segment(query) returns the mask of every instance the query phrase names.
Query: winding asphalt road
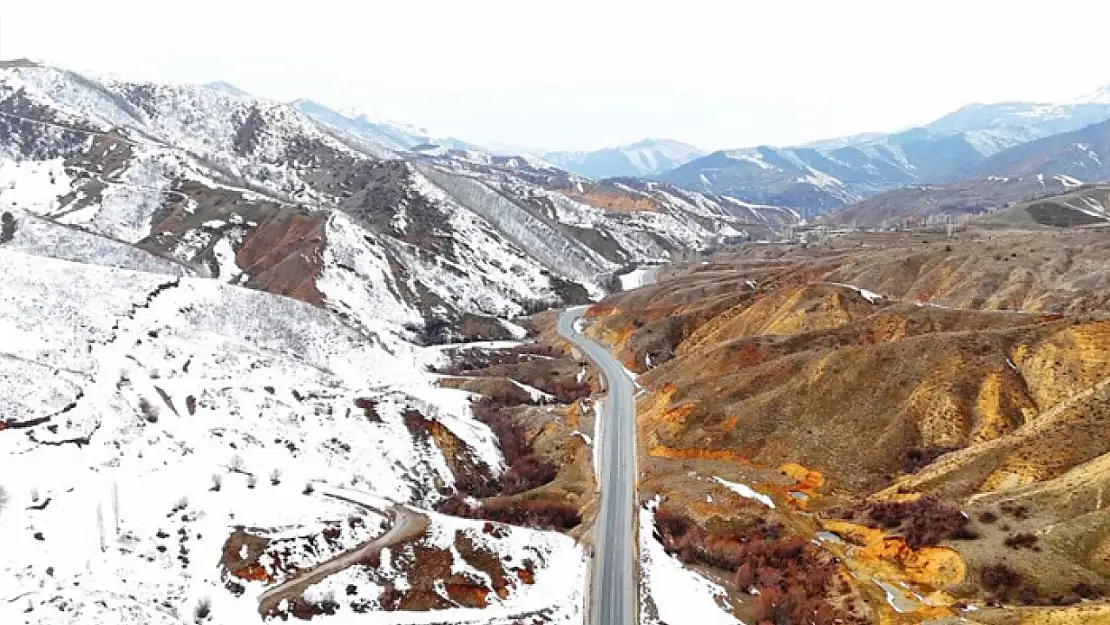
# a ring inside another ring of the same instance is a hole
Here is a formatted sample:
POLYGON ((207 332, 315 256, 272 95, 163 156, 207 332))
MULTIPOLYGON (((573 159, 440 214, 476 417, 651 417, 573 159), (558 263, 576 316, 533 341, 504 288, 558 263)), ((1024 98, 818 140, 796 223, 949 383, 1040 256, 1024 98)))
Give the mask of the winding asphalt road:
POLYGON ((586 309, 582 307, 568 310, 561 314, 557 323, 557 332, 586 354, 603 371, 607 392, 598 439, 593 443, 600 446, 600 473, 601 493, 599 511, 595 524, 594 557, 591 594, 590 621, 591 625, 633 625, 637 616, 635 568, 635 506, 636 464, 635 411, 634 387, 623 366, 610 355, 606 348, 578 333, 573 326, 586 309))

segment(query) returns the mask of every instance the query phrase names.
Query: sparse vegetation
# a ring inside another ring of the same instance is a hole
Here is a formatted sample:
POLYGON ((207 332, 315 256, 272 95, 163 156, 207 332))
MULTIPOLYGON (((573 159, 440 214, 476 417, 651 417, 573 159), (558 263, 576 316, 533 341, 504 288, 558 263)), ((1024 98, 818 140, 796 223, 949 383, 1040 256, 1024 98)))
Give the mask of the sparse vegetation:
POLYGON ((865 622, 854 615, 850 600, 841 605, 831 600, 833 593, 848 594, 851 588, 840 589, 836 583, 837 563, 802 537, 785 537, 782 524, 757 518, 744 532, 707 532, 680 514, 661 507, 654 512, 658 537, 667 552, 675 555, 688 564, 697 563, 731 572, 737 588, 757 595, 752 605, 755 618, 758 623, 827 625, 865 622))
POLYGON ((1017 589, 1021 586, 1023 580, 1022 576, 1007 565, 1002 563, 998 563, 986 566, 980 571, 979 579, 983 586, 989 591, 1003 597, 1008 593, 1017 589))
POLYGON ((900 457, 901 468, 903 473, 910 474, 914 473, 931 464, 940 456, 959 449, 958 447, 946 446, 932 446, 930 447, 912 447, 904 451, 900 457))
POLYGON ((269 476, 272 485, 276 486, 280 484, 281 480, 282 472, 280 469, 276 468, 272 470, 269 476))
POLYGON ((561 531, 572 529, 581 523, 581 517, 576 507, 565 502, 536 499, 517 501, 497 498, 474 504, 469 504, 464 497, 456 494, 441 504, 437 509, 443 513, 468 518, 529 527, 561 531))
POLYGON ((209 490, 213 492, 219 492, 222 487, 223 477, 219 474, 213 474, 211 477, 212 485, 209 490))
POLYGON ((516 421, 505 402, 486 397, 473 404, 473 411, 477 419, 488 426, 496 436, 500 449, 508 467, 501 481, 493 480, 471 480, 466 483, 467 491, 460 484, 459 489, 469 495, 480 498, 490 497, 499 494, 513 495, 535 489, 555 479, 558 469, 554 464, 535 453, 525 431, 516 421))
POLYGON ((315 488, 311 482, 306 482, 302 494, 307 496, 311 495, 315 492, 315 488))
POLYGON ((1029 510, 1027 506, 1012 503, 1007 501, 1002 503, 1000 506, 1002 513, 1007 515, 1016 520, 1023 520, 1029 517, 1029 510))
POLYGON ((935 545, 945 539, 965 540, 978 538, 978 534, 967 527, 970 521, 969 517, 953 506, 944 502, 934 495, 925 495, 911 501, 877 501, 865 502, 855 508, 829 511, 830 515, 849 520, 858 520, 871 526, 890 531, 895 530, 903 535, 908 545, 913 548, 935 545))
POLYGON ((1026 548, 1040 551, 1037 546, 1038 538, 1035 534, 1029 533, 1017 533, 1009 536, 1004 540, 1004 546, 1014 549, 1019 549, 1026 548))
POLYGON ((987 524, 991 524, 995 523, 998 519, 998 515, 993 512, 988 510, 980 513, 977 518, 980 523, 987 524))
POLYGON ((550 380, 546 379, 534 380, 532 386, 537 389, 554 397, 561 403, 568 404, 590 396, 592 392, 591 388, 588 383, 584 381, 580 382, 573 378, 565 378, 550 380))
POLYGON ((247 488, 252 489, 256 488, 257 484, 257 477, 250 473, 247 477, 247 488))

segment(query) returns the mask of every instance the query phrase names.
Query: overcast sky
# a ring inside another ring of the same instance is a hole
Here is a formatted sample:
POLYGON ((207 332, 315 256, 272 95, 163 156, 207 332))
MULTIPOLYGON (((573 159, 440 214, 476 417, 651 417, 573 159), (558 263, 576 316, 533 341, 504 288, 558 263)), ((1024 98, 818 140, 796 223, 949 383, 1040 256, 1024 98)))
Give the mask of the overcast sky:
POLYGON ((133 0, 10 0, 0 11, 0 56, 37 58, 74 68, 175 83, 225 80, 258 95, 285 101, 305 96, 336 108, 355 107, 462 139, 550 149, 594 149, 650 137, 671 137, 708 149, 800 142, 872 130, 884 131, 924 122, 967 103, 1022 99, 1063 101, 1110 82, 1105 26, 1110 22, 1110 3, 1103 0, 1056 0, 1027 7, 1011 0, 821 0, 713 1, 523 0, 240 2, 233 0, 191 0, 174 4, 133 0))

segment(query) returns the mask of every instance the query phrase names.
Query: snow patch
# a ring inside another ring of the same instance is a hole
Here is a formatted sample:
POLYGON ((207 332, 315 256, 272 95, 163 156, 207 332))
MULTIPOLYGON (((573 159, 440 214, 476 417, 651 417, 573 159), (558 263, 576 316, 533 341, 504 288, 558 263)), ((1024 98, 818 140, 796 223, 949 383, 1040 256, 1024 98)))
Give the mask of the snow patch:
POLYGON ((745 625, 720 606, 727 600, 727 593, 721 586, 683 567, 680 562, 666 553, 662 545, 654 537, 654 510, 659 500, 658 496, 655 501, 639 510, 640 567, 642 580, 640 589, 641 603, 652 602, 656 608, 658 620, 649 618, 646 610, 641 609, 641 625, 656 625, 660 623, 697 623, 701 625, 745 625))
POLYGON ((742 497, 756 501, 771 509, 776 507, 772 499, 767 495, 759 492, 744 484, 729 481, 719 477, 715 476, 710 480, 715 482, 734 492, 742 497))

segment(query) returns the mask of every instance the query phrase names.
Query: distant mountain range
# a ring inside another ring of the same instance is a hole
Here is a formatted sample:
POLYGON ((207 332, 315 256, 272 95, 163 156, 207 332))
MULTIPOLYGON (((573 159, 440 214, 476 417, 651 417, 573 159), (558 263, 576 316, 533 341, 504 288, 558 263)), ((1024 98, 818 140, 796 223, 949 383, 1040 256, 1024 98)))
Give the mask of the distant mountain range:
POLYGON ((876 194, 912 184, 942 183, 992 174, 1066 174, 1086 181, 1104 178, 1098 141, 1107 131, 1086 127, 1110 119, 1110 86, 1064 104, 1017 102, 969 105, 923 126, 889 134, 867 134, 815 142, 803 146, 782 148, 766 146, 713 152, 656 177, 693 190, 739 198, 745 201, 791 207, 810 219, 876 194), (1052 156, 1040 156, 1041 149, 1052 151, 1052 156))
POLYGON ((615 177, 640 177, 658 174, 671 170, 708 153, 690 145, 669 139, 652 139, 648 138, 635 143, 594 151, 571 151, 551 152, 543 155, 544 159, 562 168, 596 179, 615 177))
POLYGON ((864 227, 879 227, 907 219, 993 212, 1019 202, 1036 200, 1087 185, 1082 184, 1110 179, 1110 120, 1069 132, 1057 134, 1014 146, 994 154, 963 170, 963 180, 943 185, 911 185, 884 192, 845 207, 824 218, 831 223, 864 227))
MULTIPOLYGON (((437 137, 422 128, 347 109, 338 110, 304 98, 289 105, 350 141, 354 136, 381 151, 383 159, 400 152, 434 155, 438 149, 454 152, 466 159, 526 155, 527 162, 542 169, 546 164, 596 180, 647 178, 718 198, 730 198, 746 205, 784 207, 809 220, 840 211, 835 221, 874 226, 885 220, 923 214, 971 213, 989 211, 1022 199, 1023 189, 1052 192, 1022 178, 1060 175, 1083 182, 1110 179, 1110 122, 1110 89, 1109 85, 1065 103, 1004 102, 992 104, 972 103, 919 127, 888 133, 865 133, 816 141, 792 147, 761 146, 711 152, 669 139, 645 139, 635 143, 593 151, 564 151, 548 152, 476 144, 449 137, 437 137), (890 201, 909 202, 896 208, 890 201), (996 177, 1011 179, 1002 185, 996 177)), ((237 97, 250 97, 248 93, 226 82, 214 82, 206 86, 237 97)))

